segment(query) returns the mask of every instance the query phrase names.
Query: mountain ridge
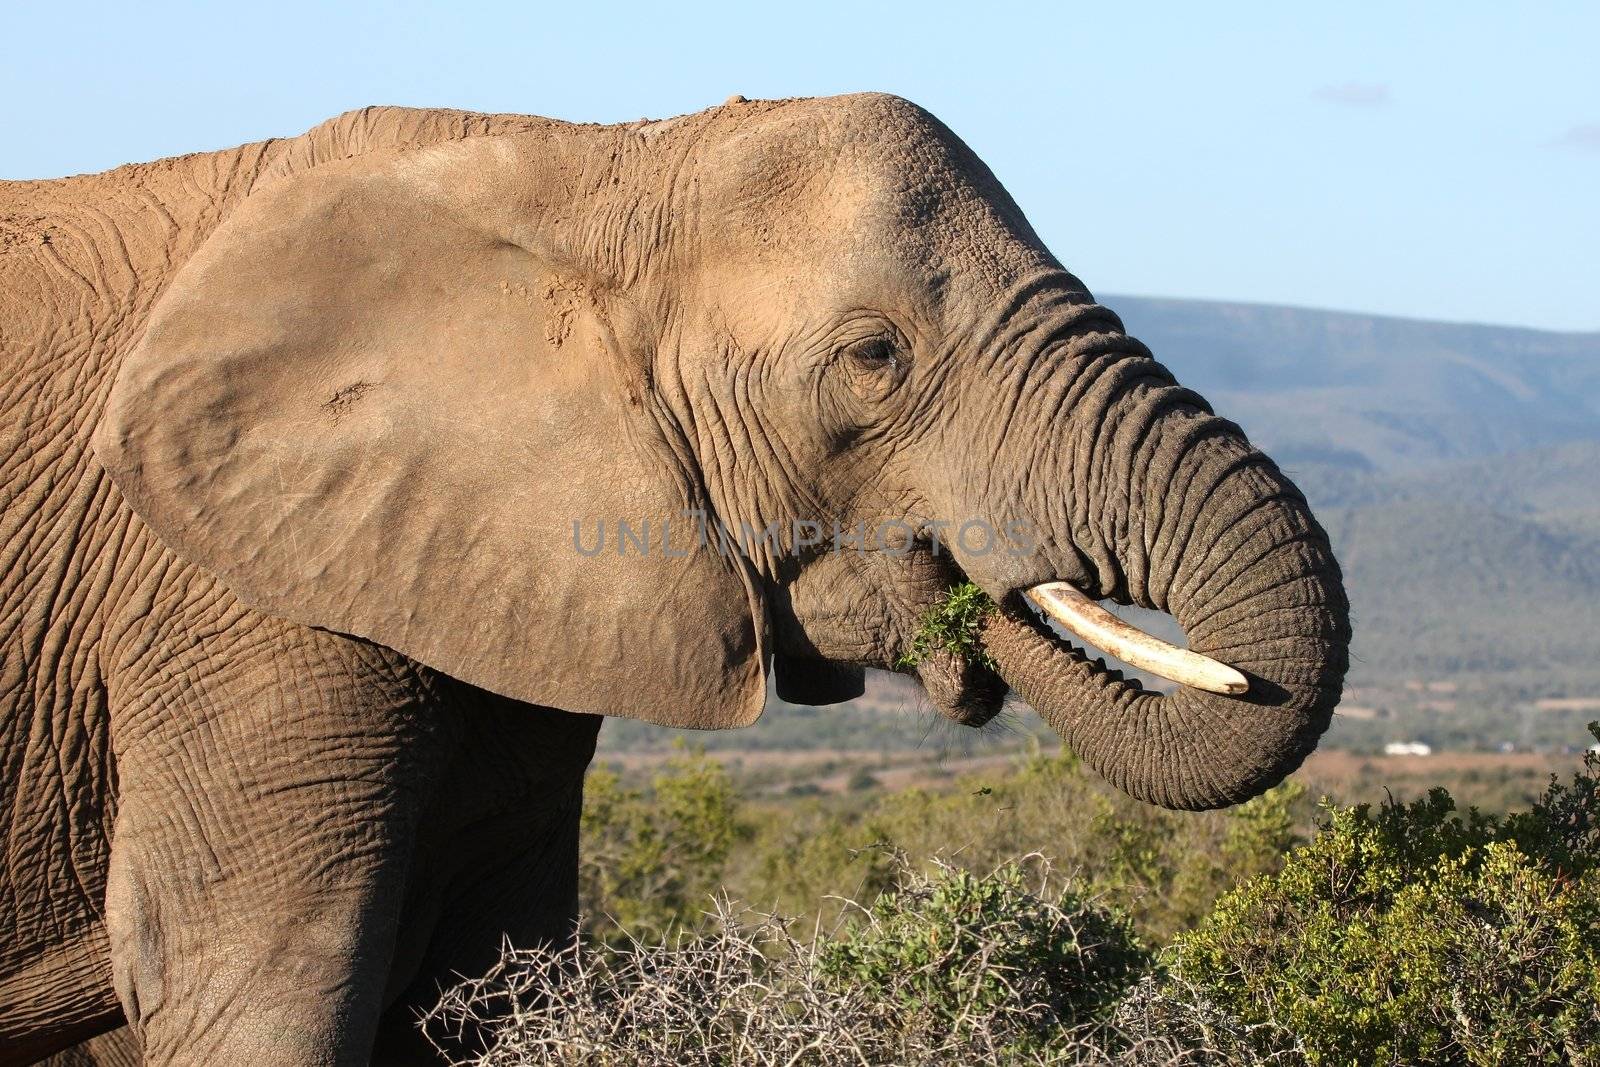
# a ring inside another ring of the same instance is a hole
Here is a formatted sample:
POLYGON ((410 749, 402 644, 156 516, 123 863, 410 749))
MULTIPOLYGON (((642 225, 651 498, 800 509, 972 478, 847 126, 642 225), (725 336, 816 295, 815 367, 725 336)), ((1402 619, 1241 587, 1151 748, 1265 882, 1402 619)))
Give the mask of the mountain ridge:
POLYGON ((1234 309, 1245 311, 1274 311, 1321 316, 1418 324, 1423 326, 1458 327, 1470 330, 1484 329, 1600 340, 1600 328, 1581 330, 1562 330, 1491 321, 1436 319, 1426 317, 1263 301, 1214 299, 1111 292, 1102 292, 1094 299, 1114 310, 1121 304, 1138 302, 1169 305, 1191 305, 1197 308, 1234 309))
POLYGON ((1389 474, 1583 440, 1600 440, 1600 333, 1542 331, 1524 327, 1484 326, 1266 305, 1116 296, 1105 300, 1180 381, 1201 393, 1287 468, 1305 463, 1389 474))

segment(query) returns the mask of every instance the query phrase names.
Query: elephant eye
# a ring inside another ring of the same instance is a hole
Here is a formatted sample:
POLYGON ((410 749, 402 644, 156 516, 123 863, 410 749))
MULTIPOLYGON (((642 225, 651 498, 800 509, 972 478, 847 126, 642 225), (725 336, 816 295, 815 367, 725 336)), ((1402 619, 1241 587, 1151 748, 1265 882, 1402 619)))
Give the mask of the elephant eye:
POLYGON ((877 370, 893 370, 898 368, 898 349, 893 340, 887 337, 877 336, 854 342, 846 350, 849 357, 865 368, 877 370))
POLYGON ((896 392, 908 374, 910 350, 897 330, 883 323, 876 323, 861 332, 856 338, 845 341, 838 351, 837 366, 842 372, 840 379, 856 398, 872 406, 885 401, 896 392))

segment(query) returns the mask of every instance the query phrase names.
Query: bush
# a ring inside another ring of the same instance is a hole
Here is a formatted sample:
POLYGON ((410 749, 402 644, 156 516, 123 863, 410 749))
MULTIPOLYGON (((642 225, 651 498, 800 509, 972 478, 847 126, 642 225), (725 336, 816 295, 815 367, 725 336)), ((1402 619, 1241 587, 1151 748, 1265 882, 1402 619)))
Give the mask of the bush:
POLYGON ((840 937, 822 942, 817 955, 819 977, 836 990, 855 989, 883 1003, 897 1005, 902 1018, 918 1018, 918 1025, 937 1031, 958 1031, 964 1019, 1015 1010, 1017 1026, 1032 1040, 1045 1040, 1058 1029, 1098 1018, 1151 962, 1126 919, 1067 889, 1052 890, 1046 874, 1030 889, 1024 868, 1011 862, 985 877, 943 865, 932 879, 918 877, 878 897, 840 937))
POLYGON ((866 792, 876 789, 881 785, 881 781, 867 769, 863 767, 852 773, 846 784, 846 789, 850 792, 866 792))
POLYGON ((1216 897, 1243 878, 1277 869, 1286 850, 1312 827, 1316 809, 1299 784, 1289 783, 1234 809, 1196 814, 1156 809, 1114 791, 1072 756, 1036 753, 1013 772, 966 778, 938 789, 908 789, 844 811, 790 803, 769 814, 758 808, 750 813, 758 828, 751 849, 735 854, 723 883, 739 898, 792 914, 810 912, 831 895, 869 900, 894 884, 885 855, 902 853, 914 867, 931 872, 940 860, 980 872, 994 869, 1015 857, 1037 852, 1131 916, 1142 938, 1157 945, 1207 915, 1216 897))
POLYGON ((1592 754, 1570 783, 1552 782, 1529 810, 1496 817, 1461 809, 1443 789, 1408 804, 1323 808, 1323 827, 1308 840, 1309 799, 1292 783, 1227 811, 1193 815, 1150 809, 1111 792, 1070 757, 1034 757, 1012 774, 966 779, 946 790, 793 802, 770 812, 743 809, 725 772, 703 757, 681 754, 645 788, 628 788, 606 770, 591 774, 584 820, 584 905, 603 918, 567 953, 510 952, 491 976, 452 992, 430 1019, 436 1033, 468 1030, 478 1018, 493 1044, 484 1064, 1051 1063, 1185 1064, 1600 1063, 1600 757, 1592 754), (776 910, 823 915, 792 935, 787 922, 726 906, 701 914, 720 885, 776 910), (1153 965, 1141 946, 1185 929, 1153 965), (1072 888, 1050 886, 1047 859, 1076 878, 1072 888), (1019 865, 1006 859, 1044 846, 1052 851, 1019 865))
POLYGON ((747 838, 750 830, 741 818, 738 794, 723 767, 700 752, 677 754, 653 780, 649 791, 626 788, 615 773, 603 768, 592 769, 587 777, 581 828, 580 897, 593 923, 591 934, 606 945, 624 944, 632 938, 663 937, 678 926, 696 926, 712 896, 720 887, 727 858, 736 843, 747 838))
MULTIPOLYGON (((799 940, 784 919, 742 911, 720 901, 706 930, 665 939, 631 940, 612 952, 592 952, 581 943, 561 951, 508 949, 491 973, 448 992, 423 1021, 424 1033, 449 1056, 460 1041, 484 1046, 470 1062, 486 1067, 522 1067, 533 1064, 609 1067, 719 1067, 1004 1064, 1013 1067, 1078 1064, 1162 1065, 1270 1062, 1237 1052, 1245 1046, 1211 1042, 1205 1034, 1185 1032, 1183 1041, 1122 1031, 1109 1009, 1148 959, 1122 918, 1070 892, 1050 890, 1048 869, 1031 882, 1022 868, 1012 864, 984 878, 944 867, 927 879, 900 866, 901 887, 866 906, 851 904, 852 921, 834 934, 799 940)), ((1207 1020, 1228 1043, 1237 1027, 1214 1013, 1207 1020)))
POLYGON ((1241 1019, 1294 1033, 1311 1063, 1499 1064, 1600 1062, 1600 856, 1595 830, 1600 758, 1591 753, 1571 786, 1553 783, 1532 810, 1500 818, 1458 811, 1442 788, 1413 803, 1330 809, 1330 821, 1311 843, 1293 852, 1282 871, 1247 884, 1225 896, 1198 929, 1177 938, 1165 959, 1173 977, 1241 1019))

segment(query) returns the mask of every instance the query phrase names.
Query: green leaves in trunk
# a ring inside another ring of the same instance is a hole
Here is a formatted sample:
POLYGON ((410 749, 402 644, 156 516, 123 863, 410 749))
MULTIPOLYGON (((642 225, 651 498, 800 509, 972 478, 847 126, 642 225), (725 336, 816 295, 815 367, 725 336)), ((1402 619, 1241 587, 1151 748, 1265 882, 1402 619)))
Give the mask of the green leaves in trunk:
POLYGON ((910 647, 897 658, 895 666, 901 670, 914 667, 930 656, 941 651, 993 670, 994 664, 982 646, 980 630, 983 619, 996 608, 994 602, 981 588, 969 581, 953 586, 924 615, 910 647))

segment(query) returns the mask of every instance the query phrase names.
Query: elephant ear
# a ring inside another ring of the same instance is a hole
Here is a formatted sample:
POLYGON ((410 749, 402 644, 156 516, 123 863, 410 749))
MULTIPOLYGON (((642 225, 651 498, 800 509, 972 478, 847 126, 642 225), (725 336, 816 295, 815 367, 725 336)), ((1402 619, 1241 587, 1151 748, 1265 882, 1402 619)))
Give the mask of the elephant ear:
POLYGON ((454 677, 509 697, 558 708, 702 728, 749 725, 765 700, 765 605, 742 557, 696 541, 704 506, 692 464, 652 386, 653 326, 615 282, 550 235, 585 209, 583 167, 536 137, 488 137, 325 164, 252 193, 180 270, 153 310, 146 334, 121 366, 93 446, 134 509, 175 552, 215 574, 246 604, 277 616, 379 642, 454 677))

